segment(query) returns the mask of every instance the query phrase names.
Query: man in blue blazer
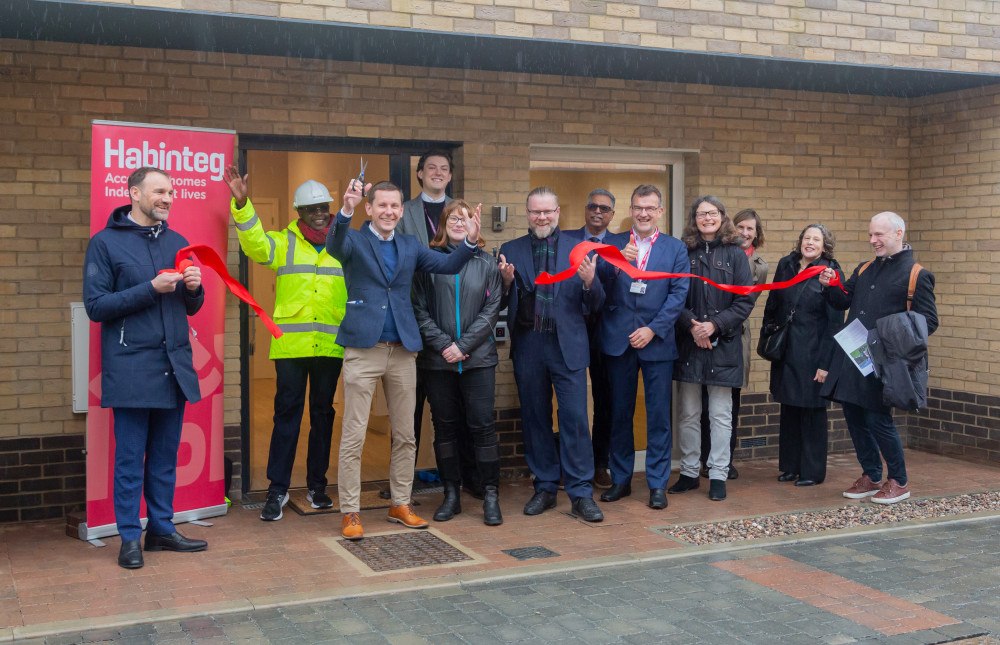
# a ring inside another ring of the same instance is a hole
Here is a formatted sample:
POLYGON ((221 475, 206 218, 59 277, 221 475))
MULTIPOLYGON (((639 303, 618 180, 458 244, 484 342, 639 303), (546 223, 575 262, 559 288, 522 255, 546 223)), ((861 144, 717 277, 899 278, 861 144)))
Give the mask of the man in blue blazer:
MULTIPOLYGON (((631 494, 631 482, 635 457, 633 427, 639 371, 643 374, 647 424, 646 476, 650 491, 649 506, 656 509, 667 508, 666 487, 670 472, 672 436, 670 415, 673 363, 678 357, 673 327, 685 303, 689 279, 634 280, 625 273, 606 263, 602 263, 600 274, 607 296, 601 327, 601 345, 611 385, 612 418, 610 462, 613 484, 601 497, 602 501, 613 502, 631 494)), ((658 226, 664 212, 660 190, 650 185, 640 185, 633 192, 630 206, 633 228, 630 234, 622 234, 605 242, 619 246, 628 260, 642 270, 681 273, 688 272, 688 251, 681 241, 659 231, 658 226)))
POLYGON ((520 401, 526 460, 534 476, 534 495, 524 508, 526 515, 537 515, 555 506, 561 471, 566 491, 572 501, 572 512, 590 522, 603 521, 603 514, 593 499, 593 454, 588 427, 586 369, 589 363, 588 338, 584 314, 600 310, 604 297, 601 281, 595 280, 595 261, 585 258, 576 275, 567 280, 549 285, 535 285, 535 279, 543 271, 554 274, 569 267, 569 252, 580 240, 570 235, 562 235, 558 227, 559 209, 557 195, 549 187, 539 187, 529 192, 526 205, 530 233, 502 245, 499 258, 511 340, 511 355, 520 401), (560 440, 557 447, 552 428, 552 393, 554 388, 557 400, 560 440))
MULTIPOLYGON (((591 435, 594 455, 594 485, 598 488, 607 489, 612 485, 609 470, 610 433, 612 421, 611 414, 610 385, 605 364, 600 351, 600 331, 601 311, 586 315, 586 324, 589 338, 590 358, 589 370, 593 405, 593 415, 591 435)), ((607 230, 615 214, 615 196, 606 189, 597 188, 591 191, 588 196, 585 213, 585 226, 579 229, 566 231, 583 241, 606 243, 615 235, 607 230)))
POLYGON ((364 536, 360 518, 360 466, 372 398, 377 381, 381 378, 389 409, 392 443, 390 463, 390 491, 392 499, 388 520, 413 528, 426 528, 428 523, 411 512, 410 501, 416 449, 413 422, 416 382, 415 356, 423 346, 410 299, 412 277, 415 271, 454 274, 479 250, 476 244, 480 228, 480 205, 467 227, 468 241, 451 254, 435 253, 412 236, 394 232, 402 214, 402 193, 394 184, 383 182, 363 187, 369 196, 365 208, 371 220, 356 231, 350 228, 351 216, 363 197, 361 182, 352 179, 344 196, 344 205, 330 229, 326 244, 327 252, 342 264, 348 289, 346 312, 339 328, 337 342, 345 348, 343 368, 345 403, 339 459, 338 490, 343 519, 341 532, 346 539, 357 540, 364 536))

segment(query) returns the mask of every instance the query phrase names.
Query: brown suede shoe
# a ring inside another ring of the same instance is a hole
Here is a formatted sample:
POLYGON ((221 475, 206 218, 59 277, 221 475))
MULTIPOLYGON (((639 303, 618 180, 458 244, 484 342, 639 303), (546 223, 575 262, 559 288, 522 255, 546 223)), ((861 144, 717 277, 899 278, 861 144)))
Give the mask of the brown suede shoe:
POLYGON ((396 522, 413 529, 423 529, 428 528, 429 524, 427 521, 414 514, 411 509, 409 504, 395 506, 391 506, 387 518, 388 522, 396 522))
POLYGON ((872 502, 882 504, 892 504, 906 499, 910 497, 910 491, 908 484, 900 485, 896 479, 888 479, 882 486, 879 492, 874 495, 871 499, 872 502))
POLYGON ((862 475, 851 487, 843 492, 844 498, 856 499, 860 499, 874 495, 879 492, 881 486, 878 482, 874 482, 866 475, 862 475))
POLYGON ((356 541, 362 539, 364 534, 362 525, 360 520, 359 513, 355 512, 349 512, 344 515, 342 522, 342 535, 346 540, 356 541))

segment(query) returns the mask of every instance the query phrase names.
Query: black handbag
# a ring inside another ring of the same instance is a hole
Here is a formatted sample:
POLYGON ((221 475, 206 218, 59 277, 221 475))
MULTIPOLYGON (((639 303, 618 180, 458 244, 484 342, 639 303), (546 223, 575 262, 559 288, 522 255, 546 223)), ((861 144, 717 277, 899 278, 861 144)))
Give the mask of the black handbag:
POLYGON ((762 326, 757 347, 758 356, 772 362, 781 361, 785 353, 788 341, 789 329, 796 310, 799 298, 806 288, 804 284, 797 294, 795 302, 784 321, 780 323, 770 323, 762 326))

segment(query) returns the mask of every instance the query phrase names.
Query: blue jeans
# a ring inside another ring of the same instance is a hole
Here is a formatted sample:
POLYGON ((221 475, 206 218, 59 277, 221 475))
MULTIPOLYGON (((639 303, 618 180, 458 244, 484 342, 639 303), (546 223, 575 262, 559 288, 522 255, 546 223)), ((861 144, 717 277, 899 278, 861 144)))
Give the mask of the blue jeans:
POLYGON ((572 500, 583 497, 592 498, 593 492, 591 481, 594 474, 594 458, 587 413, 587 389, 586 368, 571 370, 567 367, 555 333, 545 333, 530 330, 522 332, 512 353, 514 372, 521 406, 523 435, 526 461, 535 478, 534 487, 536 491, 557 492, 561 471, 566 492, 572 500), (557 446, 552 427, 552 393, 554 389, 558 406, 559 441, 557 446))
POLYGON ((149 533, 156 535, 170 535, 176 531, 172 522, 177 460, 185 405, 174 408, 113 408, 115 448, 114 483, 114 505, 117 528, 123 542, 138 540, 142 532, 140 517, 140 501, 143 496, 146 502, 149 533))
POLYGON ((902 443, 891 414, 867 409, 850 403, 843 403, 843 411, 859 462, 865 474, 875 483, 882 479, 882 458, 885 459, 889 478, 895 479, 901 486, 907 484, 907 478, 902 443))

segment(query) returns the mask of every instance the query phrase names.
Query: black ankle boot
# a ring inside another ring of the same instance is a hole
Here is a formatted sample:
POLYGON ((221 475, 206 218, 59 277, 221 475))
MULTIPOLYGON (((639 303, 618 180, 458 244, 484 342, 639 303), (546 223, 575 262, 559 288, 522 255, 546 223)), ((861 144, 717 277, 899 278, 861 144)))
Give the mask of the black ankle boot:
POLYGON ((498 490, 496 486, 489 485, 484 488, 484 501, 483 505, 484 519, 484 524, 488 526, 497 526, 502 524, 503 520, 499 503, 498 490))
POLYGON ((443 481, 444 497, 442 504, 434 513, 433 518, 436 521, 446 521, 450 520, 457 514, 461 513, 460 496, 460 488, 458 482, 446 480, 443 481))

